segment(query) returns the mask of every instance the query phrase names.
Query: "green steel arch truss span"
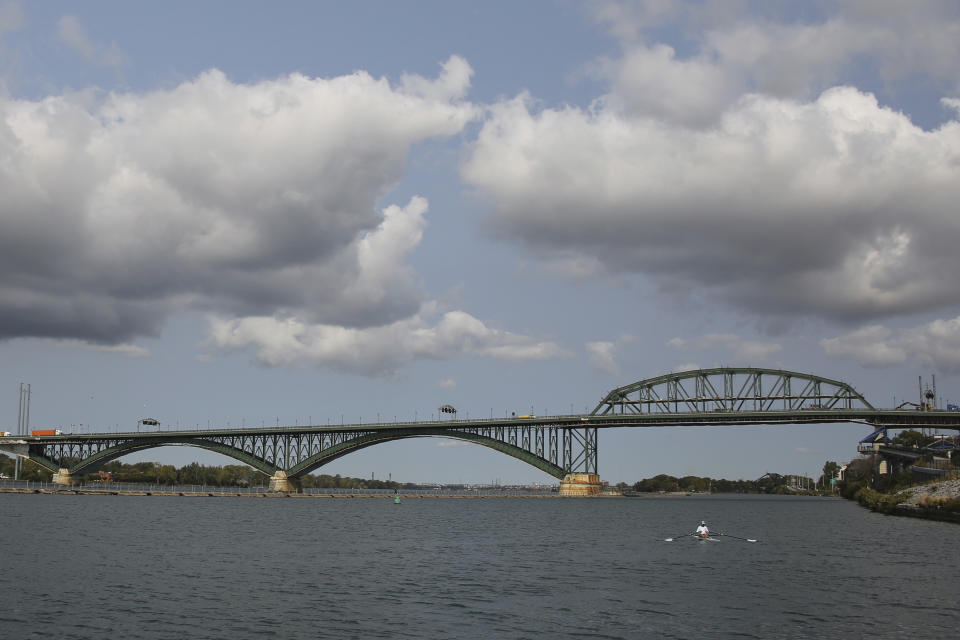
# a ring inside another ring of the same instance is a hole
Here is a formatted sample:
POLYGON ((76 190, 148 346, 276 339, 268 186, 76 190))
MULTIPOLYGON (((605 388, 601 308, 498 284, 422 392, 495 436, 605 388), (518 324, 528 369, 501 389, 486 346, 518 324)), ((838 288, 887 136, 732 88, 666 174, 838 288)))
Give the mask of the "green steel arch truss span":
POLYGON ((70 476, 91 472, 107 462, 136 451, 168 445, 193 446, 221 453, 251 466, 268 475, 296 478, 347 454, 376 444, 414 437, 445 437, 471 442, 505 453, 560 479, 571 473, 597 474, 598 428, 715 425, 803 424, 853 422, 897 428, 930 427, 960 429, 960 411, 876 409, 849 384, 819 376, 780 370, 749 368, 718 368, 667 374, 614 389, 607 394, 590 414, 543 417, 526 416, 500 420, 460 420, 358 425, 285 427, 250 429, 218 429, 140 433, 67 434, 48 436, 0 436, 0 450, 30 459, 52 471, 70 476))
POLYGON ((752 368, 714 368, 673 373, 641 381, 612 390, 592 411, 591 415, 629 414, 663 414, 721 412, 755 412, 850 409, 874 409, 863 396, 846 383, 817 376, 789 371, 752 368))
POLYGON ((566 420, 438 422, 397 424, 349 425, 338 427, 286 427, 262 429, 185 431, 115 434, 81 434, 31 437, 15 436, 0 439, 0 449, 25 457, 52 471, 77 475, 91 472, 108 462, 133 452, 161 446, 194 446, 217 452, 249 465, 267 475, 283 471, 288 478, 295 478, 310 472, 342 456, 376 444, 414 437, 446 437, 479 444, 516 458, 557 478, 573 472, 596 473, 597 449, 596 428, 578 423, 571 424, 568 416, 566 420))

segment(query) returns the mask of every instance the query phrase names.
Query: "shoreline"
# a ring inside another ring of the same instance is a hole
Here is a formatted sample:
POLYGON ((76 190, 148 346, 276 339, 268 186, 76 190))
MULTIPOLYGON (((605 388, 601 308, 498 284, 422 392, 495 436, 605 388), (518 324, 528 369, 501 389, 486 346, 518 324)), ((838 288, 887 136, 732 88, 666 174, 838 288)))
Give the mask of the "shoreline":
POLYGON ((960 524, 960 513, 942 510, 935 507, 923 507, 914 505, 898 504, 888 515, 900 516, 960 524))
MULTIPOLYGON (((427 499, 520 499, 569 498, 555 493, 545 494, 461 494, 361 493, 300 493, 268 492, 206 491, 125 490, 114 490, 27 488, 0 488, 0 494, 82 495, 121 496, 140 496, 242 498, 301 498, 394 499, 398 497, 402 500, 427 499)), ((616 495, 600 495, 595 497, 623 497, 616 495)))
POLYGON ((846 497, 860 504, 862 507, 878 513, 902 517, 908 517, 960 524, 960 513, 957 509, 957 502, 960 498, 960 480, 953 479, 936 482, 923 483, 892 493, 879 492, 866 487, 862 487, 846 497))
MULTIPOLYGON (((701 495, 717 495, 706 493, 678 492, 639 492, 605 493, 589 496, 564 496, 557 493, 412 493, 386 493, 331 491, 316 490, 310 493, 254 491, 216 490, 208 489, 196 491, 182 490, 144 489, 111 489, 73 488, 66 486, 62 488, 46 487, 0 487, 0 494, 80 495, 193 497, 260 498, 301 498, 368 499, 372 498, 409 500, 420 499, 542 499, 579 497, 600 498, 653 499, 675 499, 701 495)), ((906 509, 915 513, 918 509, 906 509)))

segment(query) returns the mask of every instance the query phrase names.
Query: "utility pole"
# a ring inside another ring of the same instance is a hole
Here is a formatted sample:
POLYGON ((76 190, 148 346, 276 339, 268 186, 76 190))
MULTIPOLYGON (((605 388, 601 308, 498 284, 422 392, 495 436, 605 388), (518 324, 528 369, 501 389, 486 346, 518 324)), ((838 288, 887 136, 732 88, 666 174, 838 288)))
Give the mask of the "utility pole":
MULTIPOLYGON (((31 388, 30 384, 25 384, 20 382, 17 429, 17 435, 29 435, 31 388)), ((22 460, 21 456, 17 456, 15 460, 15 470, 14 479, 19 481, 19 476, 22 465, 22 460)))

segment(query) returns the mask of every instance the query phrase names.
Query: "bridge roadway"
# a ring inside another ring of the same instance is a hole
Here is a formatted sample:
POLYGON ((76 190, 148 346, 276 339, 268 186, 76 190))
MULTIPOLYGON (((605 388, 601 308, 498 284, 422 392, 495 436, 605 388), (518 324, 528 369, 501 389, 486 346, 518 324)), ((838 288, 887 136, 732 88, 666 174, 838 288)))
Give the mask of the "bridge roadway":
POLYGON ((54 481, 69 485, 78 476, 132 452, 160 446, 193 446, 215 451, 249 465, 271 477, 271 488, 280 491, 296 490, 299 477, 331 461, 368 446, 413 437, 446 437, 478 443, 524 461, 563 481, 560 490, 572 496, 599 492, 597 464, 597 430, 604 428, 854 423, 895 428, 923 427, 960 429, 960 411, 876 409, 846 383, 806 374, 768 369, 723 368, 669 374, 612 390, 590 414, 462 420, 458 419, 392 423, 270 427, 264 428, 186 430, 34 436, 15 435, 0 437, 0 450, 29 459, 54 472, 54 481))

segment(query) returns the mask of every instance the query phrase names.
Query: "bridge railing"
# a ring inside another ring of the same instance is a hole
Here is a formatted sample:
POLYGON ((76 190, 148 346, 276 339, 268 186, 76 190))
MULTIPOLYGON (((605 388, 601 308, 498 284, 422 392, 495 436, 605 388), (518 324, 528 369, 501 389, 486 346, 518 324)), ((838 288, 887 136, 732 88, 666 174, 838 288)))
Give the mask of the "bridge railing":
MULTIPOLYGON (((487 424, 496 425, 533 423, 539 421, 548 420, 573 421, 590 414, 584 413, 544 413, 527 418, 519 416, 485 418, 455 417, 425 419, 358 422, 352 423, 348 422, 338 423, 333 422, 298 425, 281 425, 277 426, 247 425, 241 427, 221 426, 196 426, 192 428, 176 427, 169 425, 159 425, 153 430, 126 431, 112 430, 83 432, 66 430, 62 427, 56 427, 64 432, 57 436, 40 436, 51 441, 60 440, 67 436, 82 439, 88 438, 148 436, 152 434, 161 434, 165 436, 180 434, 186 435, 206 432, 229 433, 244 433, 270 431, 297 431, 313 429, 324 430, 356 430, 360 428, 395 426, 401 428, 419 425, 455 425, 459 424, 480 425, 487 424)), ((35 437, 28 434, 15 434, 9 437, 31 438, 35 437)))

